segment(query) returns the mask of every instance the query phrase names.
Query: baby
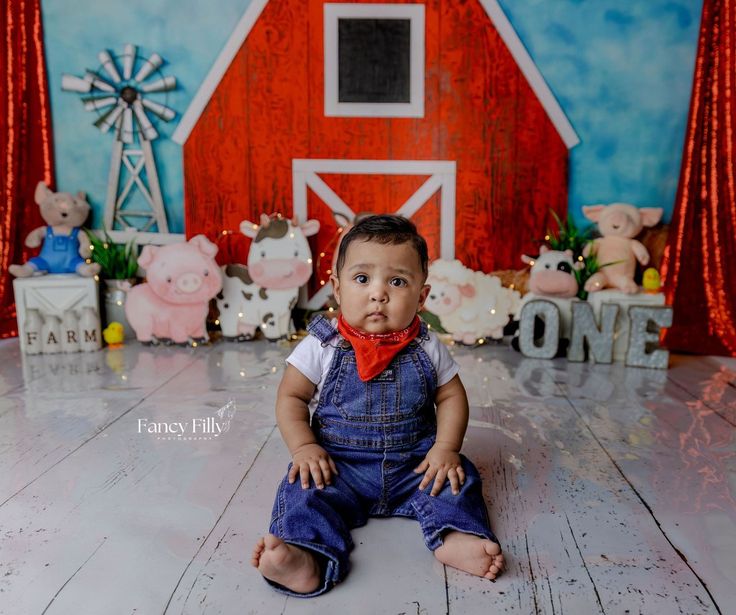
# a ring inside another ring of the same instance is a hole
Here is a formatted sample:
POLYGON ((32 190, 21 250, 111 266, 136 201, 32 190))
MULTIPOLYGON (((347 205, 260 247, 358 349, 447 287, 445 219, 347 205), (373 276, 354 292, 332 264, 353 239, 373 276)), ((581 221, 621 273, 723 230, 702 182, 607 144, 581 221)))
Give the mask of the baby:
POLYGON ((353 545, 349 530, 365 525, 369 517, 403 516, 418 520, 427 546, 443 564, 492 580, 503 570, 504 558, 490 527, 478 472, 472 463, 459 453, 468 422, 468 400, 455 363, 446 348, 417 316, 429 294, 427 245, 412 222, 399 216, 379 215, 363 219, 342 238, 332 282, 340 314, 336 325, 320 315, 308 325, 309 335, 291 353, 277 394, 276 417, 281 434, 293 457, 286 476, 278 487, 268 534, 257 542, 251 560, 272 587, 286 594, 307 597, 322 594, 345 578, 353 545))

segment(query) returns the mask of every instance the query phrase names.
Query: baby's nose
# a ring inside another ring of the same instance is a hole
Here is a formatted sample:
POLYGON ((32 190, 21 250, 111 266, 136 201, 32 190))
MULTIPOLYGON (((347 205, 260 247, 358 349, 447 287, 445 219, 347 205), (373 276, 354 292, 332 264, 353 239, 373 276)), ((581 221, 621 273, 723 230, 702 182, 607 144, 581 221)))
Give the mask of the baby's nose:
POLYGON ((386 290, 383 286, 375 286, 371 291, 371 301, 385 302, 388 297, 386 290))

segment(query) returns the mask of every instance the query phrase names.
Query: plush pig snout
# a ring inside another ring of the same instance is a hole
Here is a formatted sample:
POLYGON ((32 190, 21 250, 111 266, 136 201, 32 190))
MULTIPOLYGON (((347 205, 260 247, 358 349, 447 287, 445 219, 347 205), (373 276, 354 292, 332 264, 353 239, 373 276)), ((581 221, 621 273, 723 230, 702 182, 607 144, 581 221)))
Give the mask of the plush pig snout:
POLYGON ((180 276, 176 279, 176 289, 183 293, 190 294, 199 290, 203 282, 202 278, 197 274, 191 273, 187 273, 180 276))

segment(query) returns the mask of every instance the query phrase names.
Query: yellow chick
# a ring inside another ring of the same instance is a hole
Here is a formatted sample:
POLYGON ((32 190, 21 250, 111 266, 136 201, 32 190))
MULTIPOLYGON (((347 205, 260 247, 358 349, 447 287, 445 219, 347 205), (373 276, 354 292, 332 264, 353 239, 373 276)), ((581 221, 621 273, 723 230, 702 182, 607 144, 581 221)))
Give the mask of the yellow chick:
POLYGON ((651 267, 646 269, 643 273, 642 285, 645 291, 649 293, 655 293, 659 292, 661 285, 659 272, 654 268, 651 267))
POLYGON ((111 322, 102 332, 105 342, 111 347, 117 347, 121 346, 124 338, 124 330, 122 324, 118 322, 111 322))

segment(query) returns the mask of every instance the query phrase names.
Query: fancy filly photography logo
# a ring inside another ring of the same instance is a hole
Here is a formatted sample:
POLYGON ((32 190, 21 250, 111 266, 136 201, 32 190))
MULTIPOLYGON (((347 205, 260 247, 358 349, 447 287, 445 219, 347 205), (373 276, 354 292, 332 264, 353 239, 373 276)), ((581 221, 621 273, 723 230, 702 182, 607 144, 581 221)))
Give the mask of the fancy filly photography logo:
POLYGON ((165 421, 153 421, 147 418, 138 418, 137 423, 137 430, 139 434, 149 434, 159 440, 177 440, 181 441, 212 440, 218 438, 229 431, 231 420, 237 408, 233 399, 210 415, 193 417, 187 420, 165 421))

